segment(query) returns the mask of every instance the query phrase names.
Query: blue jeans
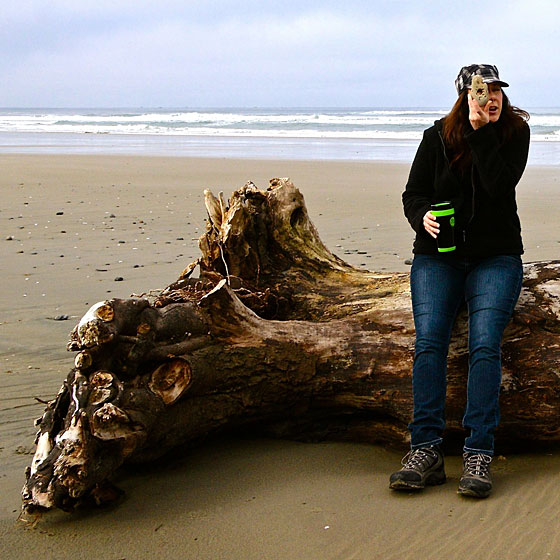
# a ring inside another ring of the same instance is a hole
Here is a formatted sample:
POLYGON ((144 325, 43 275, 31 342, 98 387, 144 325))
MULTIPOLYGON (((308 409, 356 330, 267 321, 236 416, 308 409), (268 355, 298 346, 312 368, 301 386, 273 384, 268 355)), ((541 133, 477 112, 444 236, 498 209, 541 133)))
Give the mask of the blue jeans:
POLYGON ((413 395, 414 405, 413 420, 409 426, 411 434, 411 447, 415 449, 441 443, 445 423, 444 410, 445 406, 447 359, 450 336, 457 312, 462 302, 466 301, 468 311, 469 365, 467 388, 467 402, 463 425, 469 433, 464 446, 465 452, 482 452, 492 456, 494 451, 494 433, 499 421, 499 393, 501 381, 501 340, 518 298, 522 281, 522 265, 520 256, 505 255, 478 259, 460 258, 448 255, 419 255, 414 256, 410 280, 416 336, 413 372, 413 395))

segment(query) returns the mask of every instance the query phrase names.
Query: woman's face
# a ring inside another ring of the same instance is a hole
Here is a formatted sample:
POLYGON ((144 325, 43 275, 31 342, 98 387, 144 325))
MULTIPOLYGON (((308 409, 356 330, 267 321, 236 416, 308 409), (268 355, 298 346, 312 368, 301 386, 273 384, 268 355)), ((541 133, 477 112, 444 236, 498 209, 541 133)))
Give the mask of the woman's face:
POLYGON ((488 88, 489 90, 489 100, 486 109, 489 114, 489 118, 490 122, 496 122, 500 117, 502 109, 503 96, 502 87, 498 84, 489 84, 488 88))

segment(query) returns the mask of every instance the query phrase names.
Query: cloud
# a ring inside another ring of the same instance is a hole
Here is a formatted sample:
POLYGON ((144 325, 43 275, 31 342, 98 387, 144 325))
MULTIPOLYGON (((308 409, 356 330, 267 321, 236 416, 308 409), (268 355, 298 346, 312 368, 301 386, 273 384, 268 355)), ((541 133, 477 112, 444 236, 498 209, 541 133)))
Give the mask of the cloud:
POLYGON ((247 105, 448 106, 454 99, 453 80, 460 66, 473 62, 494 62, 513 84, 531 71, 531 80, 524 80, 524 100, 537 99, 540 104, 548 98, 542 85, 553 91, 560 68, 557 57, 552 58, 559 40, 557 25, 560 8, 553 2, 493 2, 441 2, 321 1, 272 3, 253 0, 189 2, 163 0, 157 3, 122 0, 27 2, 0 7, 0 24, 6 31, 0 38, 3 56, 0 62, 0 105, 127 106, 220 106, 247 105), (550 59, 543 62, 541 52, 550 53, 550 59))

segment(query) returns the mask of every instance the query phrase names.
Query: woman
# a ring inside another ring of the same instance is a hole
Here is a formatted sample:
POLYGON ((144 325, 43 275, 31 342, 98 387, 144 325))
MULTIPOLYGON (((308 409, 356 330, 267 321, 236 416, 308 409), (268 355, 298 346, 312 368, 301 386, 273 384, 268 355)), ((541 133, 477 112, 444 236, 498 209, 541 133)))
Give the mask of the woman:
POLYGON ((526 165, 529 143, 528 113, 512 106, 501 88, 509 86, 499 78, 498 68, 491 65, 470 65, 461 69, 455 82, 458 98, 450 113, 425 131, 413 163, 403 197, 404 212, 416 234, 411 279, 411 289, 416 338, 413 371, 413 419, 409 427, 411 434, 411 450, 402 461, 403 468, 391 475, 390 488, 397 490, 418 489, 445 482, 444 461, 441 448, 444 420, 447 356, 451 330, 459 307, 466 301, 469 320, 469 370, 467 388, 467 403, 463 424, 468 433, 464 444, 463 471, 458 490, 460 494, 481 498, 489 496, 492 488, 490 465, 494 451, 494 433, 499 421, 499 391, 501 379, 501 339, 520 293, 522 278, 522 239, 514 192, 526 165), (440 230, 430 206, 448 200, 455 209, 455 251, 438 252, 437 239, 440 230), (472 77, 480 74, 489 88, 487 105, 481 107, 471 93, 472 77))

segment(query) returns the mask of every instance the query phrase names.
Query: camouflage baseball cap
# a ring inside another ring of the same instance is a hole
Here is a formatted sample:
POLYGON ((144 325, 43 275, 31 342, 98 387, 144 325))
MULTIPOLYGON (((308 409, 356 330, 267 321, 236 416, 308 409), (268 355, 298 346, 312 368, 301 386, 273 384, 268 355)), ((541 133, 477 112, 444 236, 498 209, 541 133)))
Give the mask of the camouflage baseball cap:
POLYGON ((477 74, 482 76, 484 82, 488 84, 493 83, 498 83, 503 87, 508 87, 509 84, 500 80, 497 67, 493 65, 479 64, 474 64, 462 67, 455 81, 455 84, 458 95, 471 86, 473 75, 477 74))

